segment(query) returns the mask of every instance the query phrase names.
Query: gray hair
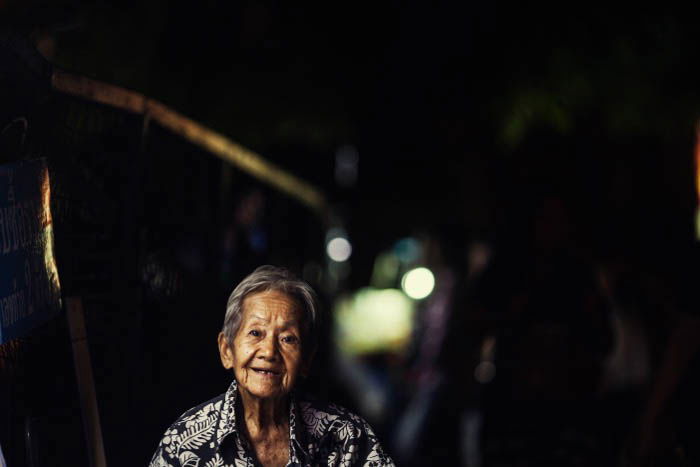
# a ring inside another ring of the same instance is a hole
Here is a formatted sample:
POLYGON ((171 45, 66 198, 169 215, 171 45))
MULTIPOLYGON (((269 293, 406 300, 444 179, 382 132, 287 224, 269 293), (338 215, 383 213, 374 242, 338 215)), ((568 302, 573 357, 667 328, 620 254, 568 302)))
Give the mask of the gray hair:
POLYGON ((286 294, 300 306, 303 312, 302 329, 303 334, 302 345, 303 352, 307 357, 311 355, 309 351, 315 350, 319 325, 319 315, 316 294, 308 283, 298 278, 285 268, 268 265, 259 267, 240 282, 235 288, 228 299, 222 332, 231 345, 241 325, 244 299, 251 294, 269 291, 276 291, 286 294))

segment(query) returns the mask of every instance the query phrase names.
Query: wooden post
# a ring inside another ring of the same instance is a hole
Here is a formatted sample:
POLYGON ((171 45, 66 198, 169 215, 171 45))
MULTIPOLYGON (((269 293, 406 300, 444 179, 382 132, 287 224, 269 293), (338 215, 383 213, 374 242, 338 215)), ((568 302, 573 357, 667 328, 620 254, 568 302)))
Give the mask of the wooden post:
POLYGON ((82 297, 66 297, 66 308, 72 346, 77 383, 80 397, 81 410, 89 460, 92 467, 107 467, 104 449, 98 407, 90 356, 87 340, 82 297))

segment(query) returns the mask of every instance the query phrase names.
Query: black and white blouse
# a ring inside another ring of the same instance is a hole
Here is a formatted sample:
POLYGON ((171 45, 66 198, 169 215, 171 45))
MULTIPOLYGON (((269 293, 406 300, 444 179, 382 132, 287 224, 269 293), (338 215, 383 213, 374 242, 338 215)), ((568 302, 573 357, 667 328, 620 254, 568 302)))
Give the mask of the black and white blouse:
MULTIPOLYGON (((245 436, 236 427, 236 400, 239 395, 235 379, 226 393, 187 411, 172 425, 167 429, 150 463, 150 467, 251 467, 259 465, 245 436)), ((319 406, 314 403, 296 400, 292 396, 289 417, 290 441, 288 466, 365 466, 374 467, 394 465, 390 457, 385 453, 370 426, 361 418, 336 405, 319 406)))

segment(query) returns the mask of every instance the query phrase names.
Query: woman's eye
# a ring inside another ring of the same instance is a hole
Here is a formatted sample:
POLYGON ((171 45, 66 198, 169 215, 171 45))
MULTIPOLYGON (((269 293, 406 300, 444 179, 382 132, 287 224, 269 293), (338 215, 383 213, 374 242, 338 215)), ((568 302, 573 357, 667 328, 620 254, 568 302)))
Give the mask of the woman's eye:
POLYGON ((262 333, 258 330, 250 330, 249 333, 249 335, 256 337, 259 337, 261 334, 262 333))
POLYGON ((298 339, 297 338, 296 336, 285 336, 281 339, 286 343, 296 343, 298 339))

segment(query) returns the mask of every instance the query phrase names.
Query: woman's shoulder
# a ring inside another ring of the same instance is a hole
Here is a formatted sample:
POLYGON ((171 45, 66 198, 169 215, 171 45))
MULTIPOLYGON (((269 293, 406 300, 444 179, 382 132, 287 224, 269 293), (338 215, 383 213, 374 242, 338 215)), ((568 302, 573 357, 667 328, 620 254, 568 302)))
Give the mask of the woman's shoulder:
POLYGON ((186 411, 171 424, 166 430, 151 461, 151 467, 160 466, 187 465, 187 460, 210 457, 214 455, 213 446, 221 423, 221 412, 225 395, 220 395, 186 411))
POLYGON ((316 457, 316 463, 334 465, 339 455, 342 459, 342 465, 393 466, 393 461, 385 452, 370 425, 360 416, 337 404, 306 400, 299 403, 300 413, 305 430, 309 451, 316 457))
POLYGON ((223 405, 225 394, 222 394, 189 409, 184 412, 170 425, 166 431, 166 437, 169 433, 173 437, 180 435, 191 429, 193 425, 197 425, 198 427, 207 428, 209 432, 215 428, 219 419, 223 405))
POLYGON ((374 432, 366 420, 342 406, 332 403, 311 399, 299 401, 300 413, 301 417, 307 432, 317 439, 330 434, 354 437, 374 436, 374 432))
POLYGON ((225 394, 221 394, 209 400, 187 410, 178 417, 172 425, 173 426, 184 424, 191 420, 202 419, 213 417, 219 414, 224 400, 225 394))

